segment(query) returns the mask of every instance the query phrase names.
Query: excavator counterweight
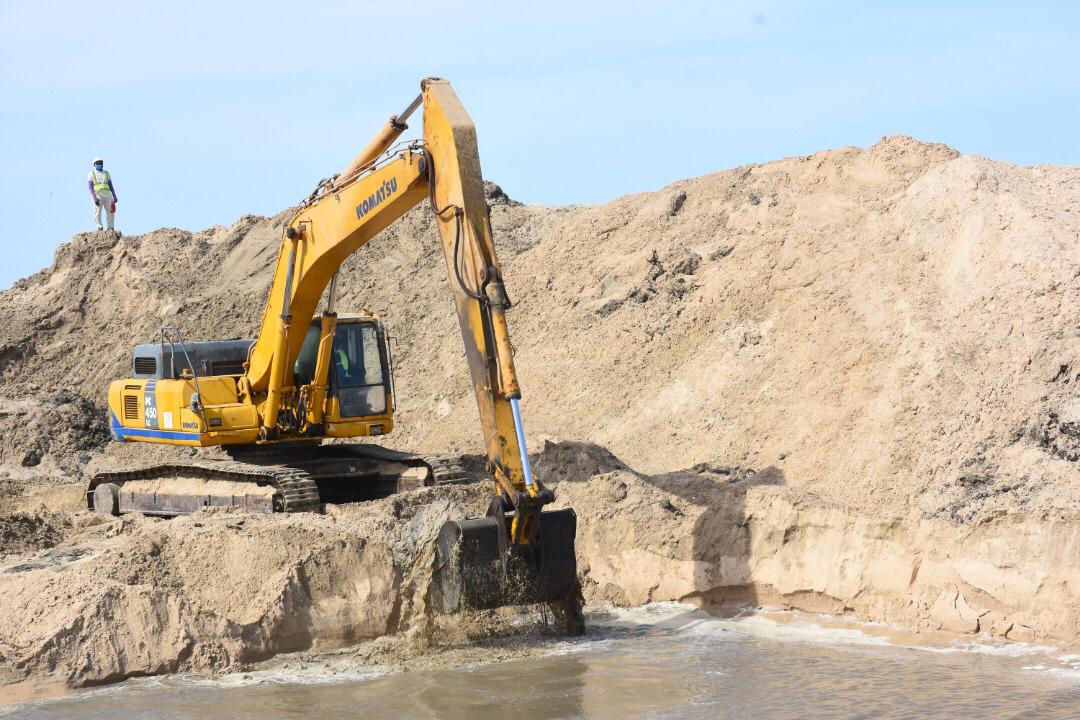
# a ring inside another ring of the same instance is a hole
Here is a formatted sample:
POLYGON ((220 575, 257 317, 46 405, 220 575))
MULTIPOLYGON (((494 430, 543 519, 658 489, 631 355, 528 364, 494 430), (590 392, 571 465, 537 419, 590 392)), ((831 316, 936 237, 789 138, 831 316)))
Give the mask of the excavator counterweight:
POLYGON ((526 450, 520 403, 522 398, 506 317, 510 303, 495 250, 473 123, 447 80, 425 78, 419 95, 401 115, 393 116, 342 173, 323 181, 287 220, 258 335, 252 340, 186 342, 177 328, 164 328, 158 342, 136 346, 131 378, 112 382, 109 392, 112 434, 117 441, 224 447, 232 459, 186 461, 96 474, 87 489, 87 506, 102 513, 141 512, 171 517, 211 506, 236 506, 264 513, 319 511, 324 503, 362 500, 440 483, 465 481, 465 471, 451 459, 398 452, 369 443, 323 444, 323 440, 382 436, 394 430, 395 399, 388 335, 378 317, 370 313, 340 314, 335 306, 340 267, 353 254, 412 207, 427 201, 436 219, 485 442, 486 470, 496 493, 485 518, 446 522, 436 541, 434 596, 442 612, 561 600, 576 592, 575 516, 572 510, 544 511, 555 495, 533 475, 526 450), (411 115, 423 106, 423 139, 396 145, 411 115))

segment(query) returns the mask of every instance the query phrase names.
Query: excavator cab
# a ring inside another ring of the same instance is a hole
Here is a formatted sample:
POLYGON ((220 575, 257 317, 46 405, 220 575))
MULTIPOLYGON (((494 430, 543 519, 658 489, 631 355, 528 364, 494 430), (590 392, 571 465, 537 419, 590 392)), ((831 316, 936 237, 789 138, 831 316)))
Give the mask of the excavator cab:
MULTIPOLYGON (((328 380, 326 422, 338 423, 370 418, 386 419, 383 424, 369 425, 370 435, 383 435, 391 429, 394 409, 394 397, 388 336, 382 323, 374 315, 364 314, 342 314, 337 317, 332 342, 328 380)), ((310 325, 293 369, 297 388, 311 384, 315 377, 321 329, 321 319, 315 319, 310 325)))

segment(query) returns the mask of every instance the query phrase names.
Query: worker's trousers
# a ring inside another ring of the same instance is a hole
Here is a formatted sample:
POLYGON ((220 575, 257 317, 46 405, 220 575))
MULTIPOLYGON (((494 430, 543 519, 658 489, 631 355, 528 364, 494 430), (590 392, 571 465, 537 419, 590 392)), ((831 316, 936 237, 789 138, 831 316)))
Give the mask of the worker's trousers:
POLYGON ((94 205, 94 218, 97 230, 103 230, 102 217, 102 212, 104 212, 106 217, 107 227, 110 231, 114 229, 114 225, 115 207, 113 197, 107 193, 103 195, 97 195, 98 203, 94 205))

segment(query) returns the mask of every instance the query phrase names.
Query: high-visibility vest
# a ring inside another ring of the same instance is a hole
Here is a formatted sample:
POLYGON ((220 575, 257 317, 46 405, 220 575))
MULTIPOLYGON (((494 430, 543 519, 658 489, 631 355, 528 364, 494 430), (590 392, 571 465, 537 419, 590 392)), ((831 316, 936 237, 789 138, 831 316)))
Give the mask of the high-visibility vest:
POLYGON ((96 194, 111 193, 109 185, 110 183, 110 176, 108 171, 99 171, 95 169, 93 170, 94 184, 94 190, 96 194))
POLYGON ((346 352, 339 348, 336 351, 337 359, 338 363, 343 371, 347 374, 349 373, 349 360, 346 352))

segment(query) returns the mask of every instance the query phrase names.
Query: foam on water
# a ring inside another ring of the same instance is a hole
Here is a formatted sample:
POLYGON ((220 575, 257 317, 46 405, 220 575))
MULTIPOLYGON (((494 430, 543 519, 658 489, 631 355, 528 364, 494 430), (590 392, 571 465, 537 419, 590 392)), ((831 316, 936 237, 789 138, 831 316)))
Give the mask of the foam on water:
POLYGON ((712 615, 692 605, 674 602, 661 602, 635 608, 614 610, 608 613, 612 620, 600 619, 598 624, 616 626, 645 625, 689 635, 716 636, 722 633, 746 634, 778 640, 808 643, 826 643, 860 645, 890 645, 889 639, 881 636, 868 634, 855 627, 829 627, 816 620, 823 616, 811 616, 801 613, 777 612, 766 614, 748 611, 731 618, 723 618, 712 615), (777 621, 774 617, 783 617, 785 622, 777 621))
POLYGON ((894 647, 935 653, 956 654, 966 653, 1016 659, 1038 656, 1043 662, 1020 666, 1020 670, 1050 674, 1059 678, 1080 681, 1080 654, 1059 654, 1060 650, 1052 646, 994 639, 987 637, 974 640, 955 640, 945 645, 895 642, 885 635, 865 632, 862 628, 879 632, 886 626, 843 618, 846 627, 829 626, 836 618, 826 615, 810 615, 798 612, 782 611, 757 612, 748 610, 732 618, 715 617, 691 604, 673 602, 661 602, 628 609, 614 609, 590 618, 591 624, 616 628, 639 625, 682 635, 734 639, 746 635, 778 641, 854 646, 894 647))
POLYGON ((565 698, 567 692, 582 692, 581 707, 565 717, 591 717, 598 706, 606 709, 595 717, 615 717, 612 703, 627 711, 661 698, 640 690, 650 682, 670 683, 683 694, 666 699, 668 712, 687 717, 711 717, 714 710, 756 693, 769 708, 761 717, 786 716, 800 707, 797 694, 786 698, 783 683, 758 687, 766 677, 802 677, 794 687, 852 712, 865 710, 862 704, 882 699, 871 689, 874 683, 888 683, 923 710, 941 702, 959 703, 959 712, 987 706, 994 712, 1006 710, 1017 697, 1051 717, 1074 717, 1067 712, 1080 689, 1080 655, 1054 655, 1054 649, 1043 645, 968 640, 937 647, 896 642, 882 635, 883 625, 852 624, 846 619, 792 612, 746 612, 729 618, 717 617, 688 604, 665 602, 627 609, 594 610, 587 615, 589 632, 585 637, 551 640, 522 657, 495 653, 489 662, 481 653, 443 658, 426 668, 388 667, 366 664, 351 650, 278 656, 250 671, 215 676, 179 675, 131 680, 119 685, 80 692, 73 696, 24 704, 0 709, 0 716, 53 717, 73 709, 78 717, 90 717, 102 705, 126 705, 131 712, 154 703, 153 696, 170 703, 182 698, 212 705, 222 698, 245 712, 253 698, 265 697, 246 688, 260 685, 287 698, 290 685, 326 687, 310 697, 317 703, 364 697, 396 712, 397 688, 427 686, 463 693, 460 697, 488 697, 492 678, 501 678, 503 693, 520 677, 557 677, 569 689, 555 688, 553 698, 565 698), (988 700, 980 689, 987 683, 1008 687, 988 700), (920 660, 917 652, 933 653, 920 660))

